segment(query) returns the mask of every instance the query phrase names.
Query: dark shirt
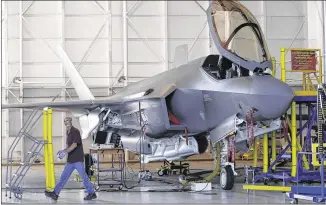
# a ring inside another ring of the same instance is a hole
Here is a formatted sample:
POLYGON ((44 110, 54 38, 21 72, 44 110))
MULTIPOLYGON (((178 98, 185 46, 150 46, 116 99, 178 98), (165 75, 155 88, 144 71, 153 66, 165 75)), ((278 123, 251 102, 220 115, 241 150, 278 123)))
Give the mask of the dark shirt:
POLYGON ((77 146, 74 150, 69 153, 68 152, 68 157, 67 162, 69 163, 84 162, 84 157, 83 146, 81 137, 80 133, 78 129, 72 126, 69 133, 67 133, 67 146, 70 147, 74 142, 75 144, 76 142, 77 146))

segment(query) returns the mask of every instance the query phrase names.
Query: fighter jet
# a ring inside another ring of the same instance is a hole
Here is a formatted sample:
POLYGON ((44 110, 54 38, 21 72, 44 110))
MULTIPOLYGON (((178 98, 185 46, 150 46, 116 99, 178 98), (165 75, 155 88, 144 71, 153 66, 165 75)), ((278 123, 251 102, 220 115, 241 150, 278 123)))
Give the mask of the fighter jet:
MULTIPOLYGON (((10 104, 3 104, 1 109, 18 108, 48 108, 70 111, 79 120, 83 139, 93 135, 106 134, 111 141, 122 146, 130 151, 140 154, 143 163, 166 160, 170 161, 184 159, 190 156, 204 153, 210 144, 221 143, 221 187, 226 190, 232 189, 236 174, 234 164, 234 150, 246 152, 255 138, 280 128, 280 118, 288 109, 294 96, 292 89, 286 84, 272 76, 269 72, 272 68, 271 57, 263 34, 259 24, 250 11, 237 1, 224 1, 216 0, 210 2, 206 12, 211 36, 218 53, 202 57, 188 62, 187 57, 176 63, 177 67, 161 73, 150 78, 128 85, 115 94, 105 99, 95 99, 91 92, 61 46, 58 47, 58 53, 62 60, 67 73, 79 97, 77 101, 10 104)), ((187 48, 182 54, 181 46, 177 54, 183 55, 187 53, 187 48)))

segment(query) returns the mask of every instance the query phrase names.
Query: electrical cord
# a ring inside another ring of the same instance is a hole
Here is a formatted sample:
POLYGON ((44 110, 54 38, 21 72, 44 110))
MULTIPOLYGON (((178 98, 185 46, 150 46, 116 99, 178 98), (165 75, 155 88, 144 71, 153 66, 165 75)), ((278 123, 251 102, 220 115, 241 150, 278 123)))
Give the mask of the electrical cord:
MULTIPOLYGON (((136 148, 137 151, 137 145, 140 140, 140 147, 139 145, 140 151, 140 163, 139 161, 140 168, 140 172, 143 171, 142 163, 142 159, 141 157, 143 142, 143 138, 145 135, 145 128, 146 124, 143 124, 142 126, 141 106, 140 100, 138 103, 139 105, 139 123, 141 128, 140 131, 140 139, 137 141, 136 148)), ((127 176, 126 169, 125 170, 126 163, 124 159, 123 175, 124 173, 123 182, 123 186, 127 189, 131 189, 139 185, 142 180, 142 179, 141 175, 138 180, 135 184, 130 187, 129 188, 126 184, 126 174, 127 176)), ((134 177, 133 175, 132 180, 134 177)))

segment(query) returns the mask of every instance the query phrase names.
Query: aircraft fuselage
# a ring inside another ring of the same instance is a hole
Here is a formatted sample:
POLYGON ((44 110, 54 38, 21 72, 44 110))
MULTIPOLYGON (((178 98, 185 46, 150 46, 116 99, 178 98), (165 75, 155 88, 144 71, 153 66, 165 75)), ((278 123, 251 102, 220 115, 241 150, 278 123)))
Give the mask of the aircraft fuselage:
MULTIPOLYGON (((213 56, 201 58, 187 64, 152 77, 128 86, 111 98, 118 98, 124 96, 130 96, 130 93, 141 93, 152 89, 148 96, 154 95, 161 96, 156 98, 144 99, 139 102, 132 102, 125 104, 123 109, 119 109, 120 124, 116 125, 109 123, 108 124, 110 130, 120 135, 123 145, 129 149, 134 151, 139 152, 139 146, 140 131, 139 110, 142 109, 142 120, 146 122, 144 134, 149 138, 143 141, 145 147, 141 152, 149 155, 153 153, 152 147, 150 142, 179 135, 185 135, 185 125, 189 136, 194 136, 198 144, 199 150, 199 138, 206 138, 207 135, 229 117, 236 114, 238 118, 246 120, 246 115, 250 109, 256 109, 252 120, 259 121, 274 120, 286 112, 289 107, 293 97, 292 89, 286 84, 282 82, 270 75, 261 75, 245 76, 226 79, 216 79, 205 66, 205 61, 213 56), (169 112, 177 119, 178 123, 174 122, 169 119, 169 112), (173 88, 169 90, 169 86, 165 85, 173 85, 173 88)), ((205 146, 208 144, 204 142, 205 146)))

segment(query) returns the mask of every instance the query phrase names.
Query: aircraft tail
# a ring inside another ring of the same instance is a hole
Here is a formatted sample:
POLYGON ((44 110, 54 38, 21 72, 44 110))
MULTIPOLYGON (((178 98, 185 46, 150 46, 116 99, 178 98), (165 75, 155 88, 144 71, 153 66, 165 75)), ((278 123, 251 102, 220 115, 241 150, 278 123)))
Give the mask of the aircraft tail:
POLYGON ((80 100, 91 100, 95 99, 93 95, 83 79, 73 64, 71 60, 66 53, 61 45, 58 45, 57 47, 57 51, 63 63, 64 68, 72 83, 80 100))
POLYGON ((174 59, 173 63, 175 67, 177 67, 181 65, 187 64, 188 62, 188 44, 184 44, 179 46, 175 49, 174 59))

